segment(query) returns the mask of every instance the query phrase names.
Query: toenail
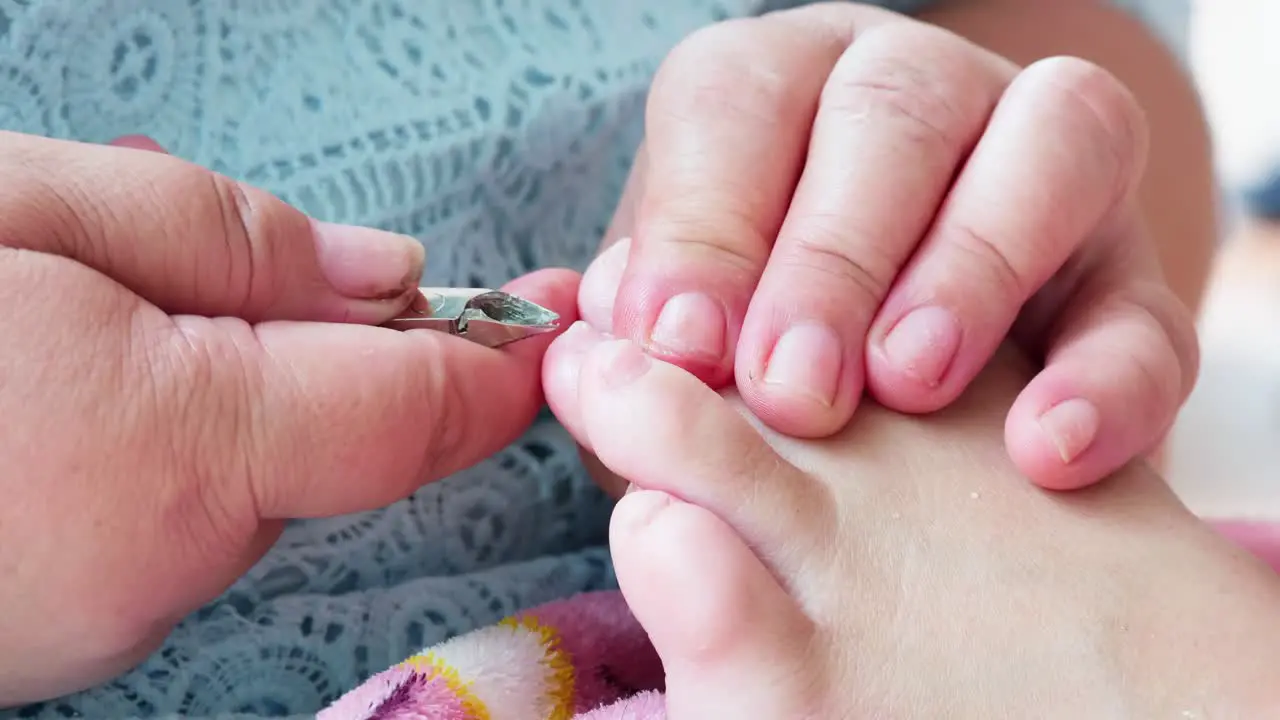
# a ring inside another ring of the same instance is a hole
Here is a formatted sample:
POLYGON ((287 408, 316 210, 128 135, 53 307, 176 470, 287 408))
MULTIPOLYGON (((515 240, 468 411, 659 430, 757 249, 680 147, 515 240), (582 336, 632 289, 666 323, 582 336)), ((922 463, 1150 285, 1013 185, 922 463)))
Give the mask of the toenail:
POLYGON ((569 326, 561 336, 560 342, 575 347, 582 347, 587 339, 593 334, 593 328, 583 320, 578 320, 569 326))
POLYGON ((619 389, 634 382, 647 373, 652 365, 652 361, 639 346, 626 340, 617 340, 603 345, 603 352, 607 353, 606 357, 599 367, 605 386, 610 388, 619 389))
POLYGON ((619 520, 623 530, 633 534, 650 525, 656 517, 675 502, 675 498, 668 494, 660 491, 638 489, 627 493, 619 503, 619 507, 625 502, 626 507, 619 520))

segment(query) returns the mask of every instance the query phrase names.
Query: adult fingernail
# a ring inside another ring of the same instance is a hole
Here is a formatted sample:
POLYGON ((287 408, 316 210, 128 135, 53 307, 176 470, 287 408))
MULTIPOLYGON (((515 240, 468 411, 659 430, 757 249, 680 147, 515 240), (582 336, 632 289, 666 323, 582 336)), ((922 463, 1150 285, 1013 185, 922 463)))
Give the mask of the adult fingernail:
POLYGON ((1042 414, 1038 421, 1042 431, 1056 449, 1064 464, 1069 464, 1087 449, 1094 442, 1100 426, 1100 416, 1096 406, 1086 400, 1077 398, 1067 400, 1054 406, 1042 414))
POLYGON ((650 344, 657 349, 678 355, 711 363, 719 363, 724 355, 727 335, 725 314, 720 304, 705 294, 697 293, 683 293, 675 296, 668 300, 661 311, 650 336, 650 344))
POLYGON ((583 276, 579 290, 579 307, 580 315, 595 328, 606 331, 611 329, 613 310, 618 290, 627 265, 631 243, 630 239, 622 239, 605 249, 589 266, 583 276))
POLYGON ((780 337, 768 359, 763 379, 766 384, 787 392, 809 398, 822 404, 829 406, 833 404, 843 363, 841 341, 832 329, 824 325, 805 323, 790 328, 780 337))
POLYGON ((888 360, 902 372, 912 376, 929 386, 937 386, 952 362, 960 344, 961 334, 959 322, 952 312, 944 308, 929 306, 915 309, 898 321, 882 342, 883 351, 888 360))
POLYGON ((411 237, 370 228, 319 222, 314 222, 313 226, 320 270, 333 289, 351 299, 370 300, 397 299, 419 283, 425 263, 425 250, 421 243, 411 237))

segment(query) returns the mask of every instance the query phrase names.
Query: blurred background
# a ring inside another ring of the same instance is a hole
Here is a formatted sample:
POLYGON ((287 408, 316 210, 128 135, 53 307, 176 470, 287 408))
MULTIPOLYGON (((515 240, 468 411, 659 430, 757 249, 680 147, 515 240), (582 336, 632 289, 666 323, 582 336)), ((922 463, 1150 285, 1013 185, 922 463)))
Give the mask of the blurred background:
POLYGON ((1202 368, 1199 383, 1173 431, 1166 456, 1166 476, 1190 507, 1203 516, 1267 519, 1280 519, 1280 0, 1197 0, 1191 27, 1191 61, 1212 125, 1223 187, 1229 192, 1223 241, 1201 319, 1202 368))

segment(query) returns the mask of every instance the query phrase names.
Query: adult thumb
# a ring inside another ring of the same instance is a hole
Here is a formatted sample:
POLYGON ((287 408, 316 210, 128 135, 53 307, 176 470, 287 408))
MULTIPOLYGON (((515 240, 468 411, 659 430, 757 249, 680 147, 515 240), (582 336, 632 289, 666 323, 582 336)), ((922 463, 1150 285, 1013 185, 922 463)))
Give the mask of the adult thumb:
POLYGON ((61 255, 97 270, 168 313, 239 317, 252 322, 281 319, 378 324, 397 315, 411 300, 422 274, 425 250, 415 239, 378 230, 316 222, 270 194, 169 155, 137 149, 160 150, 158 146, 123 141, 119 147, 92 145, 0 132, 0 215, 7 219, 0 236, 1 246, 61 255))
MULTIPOLYGON (((381 507, 408 496, 423 484, 470 466, 518 439, 544 404, 538 375, 550 336, 533 338, 495 350, 447 334, 428 330, 397 331, 349 324, 270 322, 255 326, 251 340, 241 333, 240 363, 220 364, 207 380, 209 407, 194 414, 200 417, 234 418, 218 425, 235 434, 229 443, 206 429, 188 436, 208 445, 189 449, 186 454, 228 463, 208 474, 225 476, 233 492, 247 490, 259 517, 270 520, 338 515, 381 507)), ((562 314, 565 323, 573 321, 578 274, 567 270, 542 270, 513 281, 503 288, 562 314)), ((217 320, 178 318, 179 322, 219 325, 217 320)), ((228 336, 213 331, 204 337, 224 342, 228 336)), ((187 330, 184 342, 201 335, 187 330)), ((173 363, 185 369, 193 363, 173 363)))

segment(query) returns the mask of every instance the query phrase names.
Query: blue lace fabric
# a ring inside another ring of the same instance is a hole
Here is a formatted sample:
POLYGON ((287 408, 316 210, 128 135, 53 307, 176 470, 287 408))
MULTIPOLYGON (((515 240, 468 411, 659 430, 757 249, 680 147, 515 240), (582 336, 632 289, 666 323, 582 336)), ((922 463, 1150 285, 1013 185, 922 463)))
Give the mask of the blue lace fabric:
MULTIPOLYGON (((609 221, 641 132, 648 81, 667 51, 692 29, 790 4, 757 0, 614 2, 587 0, 0 0, 0 128, 98 143, 127 134, 148 134, 177 155, 269 190, 318 218, 381 227, 419 237, 429 250, 428 284, 484 287, 545 266, 585 267, 609 221)), ((67 698, 2 713, 1 718, 251 717, 309 716, 361 681, 418 650, 535 604, 615 584, 605 544, 610 503, 587 480, 568 435, 545 416, 518 442, 480 464, 380 511, 291 524, 276 548, 223 596, 182 623, 158 652, 133 671, 111 683, 67 698)), ((908 12, 923 2, 879 3, 908 12)))

